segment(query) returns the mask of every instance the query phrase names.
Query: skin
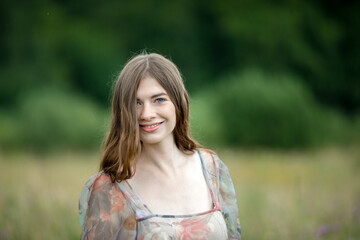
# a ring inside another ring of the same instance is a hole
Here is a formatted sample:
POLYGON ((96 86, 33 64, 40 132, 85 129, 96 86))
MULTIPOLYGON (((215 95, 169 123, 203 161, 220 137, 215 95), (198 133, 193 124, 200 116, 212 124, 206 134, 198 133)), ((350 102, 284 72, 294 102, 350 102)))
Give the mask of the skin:
POLYGON ((152 212, 156 214, 161 214, 178 215, 199 213, 212 209, 212 202, 208 187, 202 171, 200 159, 197 154, 185 154, 178 150, 175 144, 173 132, 176 122, 175 108, 164 88, 154 78, 148 77, 141 81, 137 91, 137 113, 140 131, 140 138, 142 142, 142 150, 136 166, 136 171, 134 176, 128 181, 135 191, 152 212), (146 126, 157 124, 162 123, 158 126, 147 128, 146 126))

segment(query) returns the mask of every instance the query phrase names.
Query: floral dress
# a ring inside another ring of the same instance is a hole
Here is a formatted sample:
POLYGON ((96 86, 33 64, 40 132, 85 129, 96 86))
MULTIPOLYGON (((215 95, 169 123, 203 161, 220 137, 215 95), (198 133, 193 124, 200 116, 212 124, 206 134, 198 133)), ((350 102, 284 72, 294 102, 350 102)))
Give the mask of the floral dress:
POLYGON ((79 218, 82 231, 81 235, 81 239, 136 239, 144 240, 157 239, 181 239, 179 240, 202 239, 218 240, 227 239, 240 239, 240 225, 238 219, 238 212, 235 191, 227 168, 221 160, 214 154, 206 150, 196 150, 200 158, 205 179, 209 188, 213 204, 213 208, 205 212, 195 214, 181 215, 161 215, 152 213, 150 209, 143 203, 127 181, 118 182, 112 183, 109 176, 101 172, 91 177, 85 185, 81 194, 79 202, 79 218))

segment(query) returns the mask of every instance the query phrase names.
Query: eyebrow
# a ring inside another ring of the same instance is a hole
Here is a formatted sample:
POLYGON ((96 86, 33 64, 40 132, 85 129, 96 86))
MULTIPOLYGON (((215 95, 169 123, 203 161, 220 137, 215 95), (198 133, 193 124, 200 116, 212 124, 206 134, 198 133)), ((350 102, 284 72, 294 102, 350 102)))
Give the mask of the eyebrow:
MULTIPOLYGON (((167 95, 167 94, 162 92, 162 93, 155 94, 150 97, 153 98, 154 98, 165 95, 166 97, 167 95)), ((136 99, 139 100, 139 98, 136 99)))

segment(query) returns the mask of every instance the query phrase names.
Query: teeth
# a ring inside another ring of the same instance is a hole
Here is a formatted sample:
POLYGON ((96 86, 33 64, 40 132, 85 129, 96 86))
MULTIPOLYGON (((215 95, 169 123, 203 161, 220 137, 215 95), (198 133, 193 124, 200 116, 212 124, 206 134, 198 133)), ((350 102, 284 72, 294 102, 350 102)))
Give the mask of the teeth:
POLYGON ((160 125, 160 123, 158 123, 156 124, 147 126, 143 126, 146 128, 150 128, 154 127, 158 125, 160 125))

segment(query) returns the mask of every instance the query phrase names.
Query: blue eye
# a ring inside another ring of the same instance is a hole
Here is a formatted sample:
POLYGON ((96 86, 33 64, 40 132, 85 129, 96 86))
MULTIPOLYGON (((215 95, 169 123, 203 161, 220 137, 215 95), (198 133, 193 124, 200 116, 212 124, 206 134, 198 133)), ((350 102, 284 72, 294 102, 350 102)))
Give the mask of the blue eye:
POLYGON ((159 98, 155 100, 155 102, 160 103, 165 102, 163 101, 167 101, 163 98, 159 98))
POLYGON ((141 102, 137 101, 136 104, 136 106, 141 106, 141 102))

